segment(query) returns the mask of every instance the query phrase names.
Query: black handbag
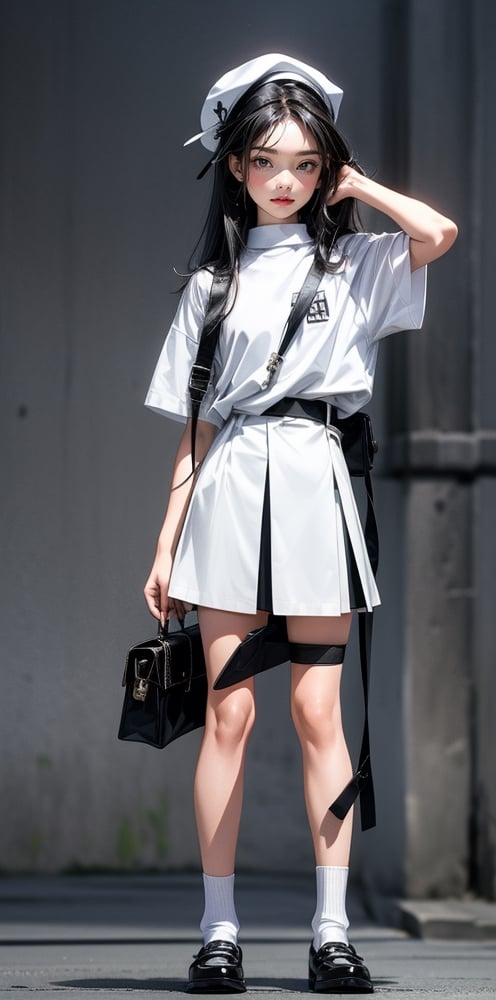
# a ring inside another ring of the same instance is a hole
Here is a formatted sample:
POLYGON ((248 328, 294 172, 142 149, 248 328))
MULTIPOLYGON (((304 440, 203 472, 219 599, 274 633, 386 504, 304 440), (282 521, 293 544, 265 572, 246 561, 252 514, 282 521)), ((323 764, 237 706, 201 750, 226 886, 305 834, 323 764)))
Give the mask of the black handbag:
POLYGON ((207 699, 207 682, 202 642, 198 624, 186 627, 180 622, 180 629, 170 633, 167 626, 159 627, 157 637, 133 646, 127 654, 123 680, 125 690, 124 701, 118 734, 119 740, 142 742, 158 748, 163 748, 179 737, 204 725, 207 699))

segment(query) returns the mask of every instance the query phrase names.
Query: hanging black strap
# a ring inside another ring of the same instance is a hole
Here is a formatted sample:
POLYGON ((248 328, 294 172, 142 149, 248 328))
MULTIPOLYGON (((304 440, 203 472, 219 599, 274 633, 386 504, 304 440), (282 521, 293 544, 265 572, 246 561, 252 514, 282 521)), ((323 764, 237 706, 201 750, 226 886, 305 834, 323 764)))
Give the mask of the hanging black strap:
POLYGON ((358 767, 351 780, 329 808, 338 819, 343 820, 360 794, 361 826, 363 831, 376 826, 375 798, 370 757, 369 725, 368 718, 368 694, 373 622, 373 612, 359 613, 359 638, 361 673, 364 701, 364 722, 362 740, 358 767))
MULTIPOLYGON (((361 675, 364 703, 364 721, 358 767, 350 781, 329 808, 336 817, 342 821, 360 794, 361 827, 363 831, 373 828, 376 824, 375 796, 370 756, 369 719, 368 710, 371 655, 374 614, 373 610, 358 613, 359 631, 359 644, 361 675)), ((372 480, 368 468, 363 479, 367 495, 367 508, 364 533, 370 562, 375 577, 378 568, 379 550, 378 528, 374 509, 372 480)))

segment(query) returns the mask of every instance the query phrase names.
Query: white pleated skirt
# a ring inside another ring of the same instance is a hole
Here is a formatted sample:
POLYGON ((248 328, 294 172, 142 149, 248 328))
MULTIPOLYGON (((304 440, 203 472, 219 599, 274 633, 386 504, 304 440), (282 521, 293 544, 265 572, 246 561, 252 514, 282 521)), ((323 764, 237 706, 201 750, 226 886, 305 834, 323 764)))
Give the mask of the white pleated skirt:
POLYGON ((342 453, 338 431, 305 417, 254 416, 235 412, 219 432, 206 457, 196 482, 177 549, 169 588, 170 596, 196 604, 235 612, 254 613, 260 609, 261 560, 265 562, 264 581, 270 580, 271 606, 267 607, 267 593, 262 608, 278 615, 335 616, 350 611, 355 605, 354 595, 359 587, 362 606, 369 610, 380 603, 347 467, 342 453), (356 578, 353 586, 350 565, 356 578))

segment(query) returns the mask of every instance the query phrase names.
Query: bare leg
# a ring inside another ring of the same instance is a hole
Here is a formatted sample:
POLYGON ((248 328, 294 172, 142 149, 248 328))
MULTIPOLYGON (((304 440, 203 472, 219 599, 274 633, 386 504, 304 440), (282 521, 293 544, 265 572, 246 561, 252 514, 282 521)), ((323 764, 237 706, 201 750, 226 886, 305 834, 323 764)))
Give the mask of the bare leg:
MULTIPOLYGON (((342 665, 313 666, 292 664, 292 714, 302 751, 306 808, 313 841, 316 862, 317 866, 347 866, 349 862, 353 815, 352 809, 344 821, 338 820, 329 810, 329 806, 352 776, 352 767, 342 727, 340 696, 342 665)), ((288 636, 292 642, 344 645, 348 639, 352 618, 351 613, 335 618, 288 618, 288 636)))
POLYGON ((222 691, 214 692, 212 685, 230 655, 250 630, 265 624, 266 616, 262 613, 251 616, 202 607, 199 611, 199 619, 207 666, 209 689, 205 730, 195 775, 195 812, 203 867, 203 871, 211 876, 228 876, 234 872, 236 847, 242 806, 244 767, 247 744, 255 719, 254 686, 252 679, 222 691))

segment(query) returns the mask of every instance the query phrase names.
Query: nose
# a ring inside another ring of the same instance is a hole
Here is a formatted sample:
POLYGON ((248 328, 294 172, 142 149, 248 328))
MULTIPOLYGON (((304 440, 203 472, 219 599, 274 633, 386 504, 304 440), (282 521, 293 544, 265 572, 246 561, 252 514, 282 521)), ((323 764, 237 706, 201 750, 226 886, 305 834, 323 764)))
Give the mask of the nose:
POLYGON ((277 190, 291 190, 293 183, 291 175, 288 171, 283 171, 279 176, 276 183, 277 190))

